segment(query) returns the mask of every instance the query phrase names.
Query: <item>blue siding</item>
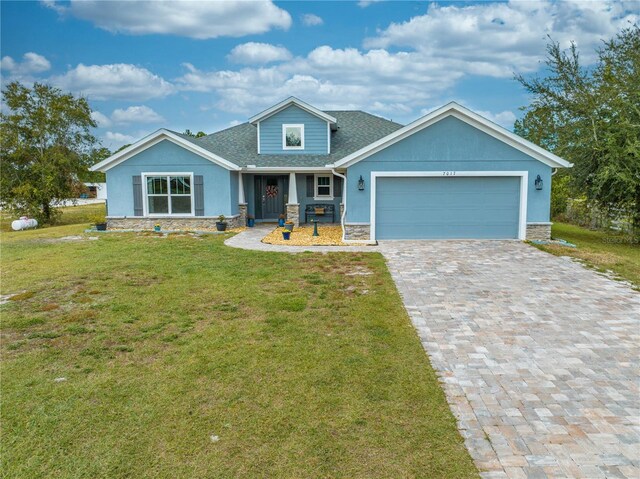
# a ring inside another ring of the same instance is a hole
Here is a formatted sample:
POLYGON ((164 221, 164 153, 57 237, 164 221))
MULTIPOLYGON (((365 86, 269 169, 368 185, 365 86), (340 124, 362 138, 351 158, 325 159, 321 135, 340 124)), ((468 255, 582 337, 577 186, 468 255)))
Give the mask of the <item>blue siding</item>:
POLYGON ((370 223, 370 175, 371 171, 528 171, 529 177, 527 204, 527 222, 549 222, 551 176, 552 168, 493 137, 454 117, 448 117, 349 167, 347 172, 348 196, 347 222, 362 223, 370 223), (533 181, 539 174, 545 183, 542 191, 534 190, 533 181), (356 185, 361 174, 365 180, 366 186, 364 191, 359 191, 356 185))
POLYGON ((133 198, 132 177, 143 172, 191 172, 195 175, 203 175, 205 216, 216 216, 222 214, 229 216, 234 215, 232 202, 237 203, 237 186, 235 199, 231 201, 231 179, 230 171, 180 147, 169 140, 164 140, 159 143, 141 152, 107 171, 106 175, 110 216, 134 216, 133 205, 133 198))
POLYGON ((260 153, 263 154, 328 154, 327 145, 327 122, 305 111, 294 105, 292 105, 264 120, 260 122, 260 153), (304 124, 304 150, 283 150, 282 145, 282 124, 304 124))
POLYGON ((383 177, 377 179, 376 194, 376 239, 513 239, 518 237, 519 217, 520 177, 427 177, 393 178, 383 177), (411 204, 410 210, 405 206, 411 204))

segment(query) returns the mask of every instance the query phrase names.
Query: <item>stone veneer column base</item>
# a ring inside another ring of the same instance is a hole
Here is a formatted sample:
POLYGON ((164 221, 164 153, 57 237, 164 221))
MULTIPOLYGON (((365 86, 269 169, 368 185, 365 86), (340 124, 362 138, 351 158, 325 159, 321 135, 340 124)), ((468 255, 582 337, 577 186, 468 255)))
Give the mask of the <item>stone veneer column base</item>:
POLYGON ((350 240, 369 240, 370 236, 370 224, 345 224, 345 239, 350 240))
POLYGON ((239 209, 238 226, 246 226, 247 222, 247 216, 248 210, 247 203, 240 203, 239 205, 239 209))
MULTIPOLYGON (((136 230, 153 230, 156 223, 160 224, 161 228, 166 231, 185 230, 201 230, 203 229, 212 230, 216 228, 217 217, 198 217, 176 218, 164 217, 166 218, 144 218, 140 217, 114 218, 107 217, 107 228, 110 230, 127 229, 136 230)), ((245 224, 241 224, 239 220, 240 216, 236 215, 233 217, 226 217, 227 229, 235 228, 239 226, 245 226, 245 224)))
POLYGON ((552 223, 531 223, 526 225, 526 240, 549 240, 551 237, 551 227, 552 223))
POLYGON ((300 223, 300 216, 299 212, 300 206, 299 204, 288 203, 286 206, 286 215, 287 221, 292 221, 295 227, 298 227, 300 223))

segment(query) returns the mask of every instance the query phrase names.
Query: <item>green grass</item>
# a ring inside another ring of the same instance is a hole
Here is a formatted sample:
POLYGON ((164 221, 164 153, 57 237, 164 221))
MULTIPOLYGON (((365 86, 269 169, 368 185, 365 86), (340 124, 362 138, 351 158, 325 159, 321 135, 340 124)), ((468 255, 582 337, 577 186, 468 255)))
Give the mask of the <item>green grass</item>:
POLYGON ((588 229, 565 223, 554 223, 552 227, 552 237, 556 239, 562 239, 575 244, 577 248, 564 247, 556 245, 537 246, 543 250, 561 256, 569 256, 577 258, 585 262, 589 266, 602 272, 612 272, 617 278, 629 281, 636 289, 640 289, 640 245, 632 241, 631 237, 612 232, 588 229))
POLYGON ((380 254, 343 253, 294 255, 237 250, 223 246, 224 236, 102 234, 97 241, 59 241, 59 237, 81 234, 84 224, 17 233, 2 233, 2 294, 19 293, 20 297, 1 306, 2 437, 3 477, 37 478, 171 478, 194 477, 363 478, 384 477, 467 478, 478 474, 465 448, 438 381, 412 327, 380 254), (345 275, 353 270, 373 274, 345 275))
MULTIPOLYGON (((95 216, 104 216, 106 212, 106 207, 105 203, 97 203, 99 204, 80 205, 60 208, 61 213, 62 213, 55 226, 79 224, 85 224, 89 226, 95 216)), ((12 232, 11 227, 11 222, 17 218, 2 212, 0 215, 0 231, 8 232, 12 232)))

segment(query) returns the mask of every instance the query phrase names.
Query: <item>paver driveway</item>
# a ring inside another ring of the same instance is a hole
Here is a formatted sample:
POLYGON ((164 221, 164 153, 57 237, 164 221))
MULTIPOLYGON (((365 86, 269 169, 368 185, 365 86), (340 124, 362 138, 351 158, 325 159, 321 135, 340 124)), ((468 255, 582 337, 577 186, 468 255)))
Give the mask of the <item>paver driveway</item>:
POLYGON ((640 477, 640 349, 640 295, 624 285, 601 276, 566 258, 558 258, 519 242, 462 241, 433 242, 404 241, 382 243, 380 249, 386 256, 391 272, 422 342, 443 381, 447 396, 471 454, 485 477, 589 477, 640 477))

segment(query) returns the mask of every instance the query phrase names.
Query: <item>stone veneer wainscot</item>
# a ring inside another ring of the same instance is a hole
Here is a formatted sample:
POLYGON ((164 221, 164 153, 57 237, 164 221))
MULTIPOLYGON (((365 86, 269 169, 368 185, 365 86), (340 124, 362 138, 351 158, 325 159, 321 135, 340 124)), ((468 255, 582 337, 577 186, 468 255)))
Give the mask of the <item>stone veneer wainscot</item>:
MULTIPOLYGON (((111 230, 116 229, 147 230, 153 230, 155 224, 160 224, 163 230, 189 230, 212 229, 216 228, 217 217, 164 217, 160 218, 130 217, 123 218, 107 217, 107 228, 111 230)), ((229 229, 245 225, 240 223, 240 215, 236 215, 231 217, 226 217, 227 227, 229 229)))

